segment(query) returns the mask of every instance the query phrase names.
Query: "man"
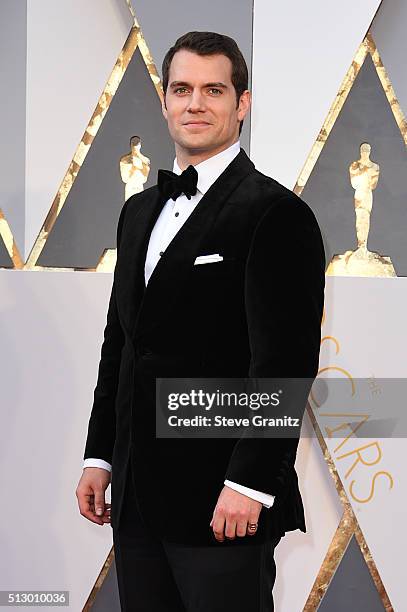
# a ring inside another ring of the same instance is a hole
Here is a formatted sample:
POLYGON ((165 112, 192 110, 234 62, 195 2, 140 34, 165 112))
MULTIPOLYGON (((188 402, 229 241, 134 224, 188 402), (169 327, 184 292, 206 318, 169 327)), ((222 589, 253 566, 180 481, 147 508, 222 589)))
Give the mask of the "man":
POLYGON ((175 145, 174 175, 160 169, 157 185, 133 196, 124 203, 117 229, 117 259, 85 452, 85 468, 76 492, 81 514, 101 526, 110 520, 104 493, 112 477, 111 517, 120 598, 122 610, 232 612, 273 610, 272 590, 275 578, 274 549, 286 531, 306 528, 294 463, 299 439, 222 438, 172 439, 155 436, 155 378, 316 377, 318 368, 325 271, 324 247, 316 219, 308 205, 281 184, 257 171, 239 143, 240 128, 251 104, 246 63, 233 38, 210 32, 189 32, 178 39, 163 61, 164 116, 175 145))

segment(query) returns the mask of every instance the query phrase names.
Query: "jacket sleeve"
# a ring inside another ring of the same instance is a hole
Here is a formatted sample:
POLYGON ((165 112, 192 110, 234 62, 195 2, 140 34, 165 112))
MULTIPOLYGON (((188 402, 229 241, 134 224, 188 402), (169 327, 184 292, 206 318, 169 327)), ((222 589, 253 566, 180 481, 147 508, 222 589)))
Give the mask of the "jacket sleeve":
MULTIPOLYGON (((301 380, 304 401, 296 405, 296 416, 302 419, 310 389, 318 371, 325 282, 325 255, 321 232, 313 212, 305 202, 293 194, 268 207, 256 227, 247 259, 245 282, 245 303, 251 355, 251 360, 248 374, 250 381, 256 381, 255 388, 261 390, 263 381, 270 392, 270 381, 283 380, 287 386, 290 380, 301 380)), ((284 492, 294 465, 299 439, 299 435, 290 438, 266 437, 251 437, 245 433, 236 443, 229 462, 225 478, 255 489, 267 492, 276 496, 284 492)))
MULTIPOLYGON (((115 402, 117 390, 122 348, 124 343, 124 335, 118 317, 115 292, 116 276, 115 268, 104 333, 104 339, 102 344, 96 386, 94 390, 93 404, 88 425, 88 430, 83 459, 95 457, 102 459, 111 464, 116 431, 115 416, 115 402)), ((128 199, 123 206, 118 221, 116 239, 118 256, 119 252, 121 235, 128 199)))

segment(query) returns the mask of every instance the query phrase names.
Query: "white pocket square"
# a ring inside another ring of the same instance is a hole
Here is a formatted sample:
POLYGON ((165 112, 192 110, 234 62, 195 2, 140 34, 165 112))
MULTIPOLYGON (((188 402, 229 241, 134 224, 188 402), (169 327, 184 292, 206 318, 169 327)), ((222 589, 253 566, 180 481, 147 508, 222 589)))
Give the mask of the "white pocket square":
POLYGON ((194 260, 194 265, 202 264, 211 263, 222 261, 223 261, 223 256, 222 256, 217 253, 215 254, 203 255, 196 257, 195 262, 194 260))

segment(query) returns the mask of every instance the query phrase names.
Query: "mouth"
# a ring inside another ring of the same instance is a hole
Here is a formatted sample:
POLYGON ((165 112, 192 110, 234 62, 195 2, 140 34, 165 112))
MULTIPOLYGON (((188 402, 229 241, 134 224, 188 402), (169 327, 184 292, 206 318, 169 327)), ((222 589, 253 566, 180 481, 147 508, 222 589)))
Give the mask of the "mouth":
POLYGON ((202 121, 195 121, 193 122, 188 122, 184 124, 183 123, 184 127, 189 127, 191 128, 196 127, 206 127, 210 125, 209 123, 202 121))

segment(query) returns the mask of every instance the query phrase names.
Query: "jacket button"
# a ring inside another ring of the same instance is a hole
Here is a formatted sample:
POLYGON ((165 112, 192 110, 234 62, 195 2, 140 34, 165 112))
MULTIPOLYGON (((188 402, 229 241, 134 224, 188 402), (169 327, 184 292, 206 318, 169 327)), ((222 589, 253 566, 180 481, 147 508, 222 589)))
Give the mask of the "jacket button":
POLYGON ((140 348, 138 352, 141 357, 144 357, 152 355, 152 351, 146 348, 140 348))

